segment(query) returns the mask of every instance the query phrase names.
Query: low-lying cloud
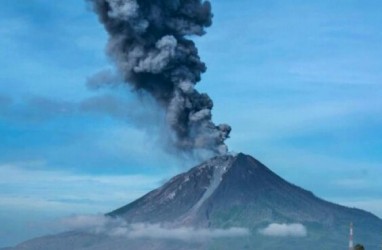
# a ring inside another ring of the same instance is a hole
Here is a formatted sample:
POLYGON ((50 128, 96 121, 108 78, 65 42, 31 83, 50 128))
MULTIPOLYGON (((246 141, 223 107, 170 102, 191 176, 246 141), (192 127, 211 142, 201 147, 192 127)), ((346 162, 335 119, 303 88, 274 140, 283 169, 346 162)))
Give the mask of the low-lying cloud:
POLYGON ((128 224, 123 219, 117 218, 112 218, 101 215, 88 216, 90 215, 80 215, 63 219, 61 222, 68 230, 77 230, 106 235, 114 237, 125 237, 133 239, 140 238, 163 239, 169 239, 187 241, 199 241, 214 238, 241 237, 250 235, 249 229, 244 228, 234 227, 226 229, 213 228, 215 229, 207 228, 179 227, 173 227, 170 225, 139 223, 128 224))
POLYGON ((282 224, 272 223, 273 224, 269 224, 266 228, 259 230, 259 233, 266 236, 277 237, 305 237, 307 234, 307 230, 305 226, 299 223, 286 224, 282 224))
POLYGON ((198 229, 188 227, 170 228, 165 228, 158 224, 133 224, 123 230, 115 233, 120 233, 129 237, 134 238, 146 238, 169 239, 190 240, 194 240, 212 238, 241 237, 249 235, 248 229, 235 227, 226 229, 208 229, 204 228, 198 229))

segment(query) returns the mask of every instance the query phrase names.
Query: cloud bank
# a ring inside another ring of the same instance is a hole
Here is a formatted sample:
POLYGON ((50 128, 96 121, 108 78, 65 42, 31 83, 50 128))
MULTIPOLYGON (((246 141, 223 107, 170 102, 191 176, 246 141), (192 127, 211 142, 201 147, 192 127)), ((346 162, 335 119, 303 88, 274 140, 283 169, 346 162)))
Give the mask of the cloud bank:
POLYGON ((213 229, 207 228, 177 227, 172 227, 169 225, 155 224, 141 223, 127 224, 124 220, 117 218, 112 218, 101 215, 79 215, 66 218, 61 221, 62 225, 71 230, 77 230, 106 235, 114 237, 125 237, 133 239, 141 238, 162 239, 167 239, 187 241, 201 241, 213 238, 242 237, 250 235, 249 229, 244 228, 234 227, 226 229, 221 229, 217 228, 213 229))
POLYGON ((277 237, 305 237, 307 234, 307 230, 305 226, 301 224, 297 223, 289 224, 283 224, 271 223, 273 224, 269 224, 266 228, 259 230, 259 233, 266 236, 277 237))

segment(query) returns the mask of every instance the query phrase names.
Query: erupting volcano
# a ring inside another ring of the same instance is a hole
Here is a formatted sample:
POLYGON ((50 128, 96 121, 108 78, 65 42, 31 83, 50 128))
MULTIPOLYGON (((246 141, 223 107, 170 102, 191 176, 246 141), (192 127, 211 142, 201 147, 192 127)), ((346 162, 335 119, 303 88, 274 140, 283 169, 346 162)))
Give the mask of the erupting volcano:
POLYGON ((22 244, 11 250, 56 250, 79 249, 95 250, 108 249, 118 250, 127 249, 164 249, 265 249, 269 250, 308 249, 316 250, 327 249, 340 249, 347 245, 349 220, 357 226, 357 240, 364 241, 367 248, 376 249, 379 243, 379 233, 382 226, 382 220, 370 213, 357 209, 342 206, 322 200, 311 193, 284 180, 251 156, 243 154, 232 156, 228 155, 215 157, 173 178, 164 185, 129 204, 111 212, 95 227, 37 239, 22 244))

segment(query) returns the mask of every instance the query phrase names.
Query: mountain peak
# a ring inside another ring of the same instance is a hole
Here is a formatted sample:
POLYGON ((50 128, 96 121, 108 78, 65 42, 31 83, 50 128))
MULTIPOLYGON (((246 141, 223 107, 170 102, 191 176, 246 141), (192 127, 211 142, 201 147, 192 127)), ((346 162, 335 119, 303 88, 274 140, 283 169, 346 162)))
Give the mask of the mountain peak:
MULTIPOLYGON (((240 152, 236 155, 224 155, 214 157, 189 170, 188 172, 178 175, 173 178, 163 186, 149 193, 136 201, 114 211, 108 215, 122 217, 131 222, 149 222, 156 223, 160 222, 173 223, 171 222, 202 225, 212 225, 214 222, 210 220, 210 216, 206 216, 218 211, 220 213, 224 211, 229 210, 236 206, 246 207, 250 204, 258 204, 259 200, 264 206, 255 208, 261 210, 271 210, 272 202, 277 199, 288 198, 284 191, 290 192, 295 191, 306 196, 315 197, 310 193, 290 184, 274 173, 260 162, 251 156, 240 152)), ((264 216, 261 220, 272 220, 273 216, 265 218, 264 216)))
POLYGON ((235 155, 223 155, 212 158, 185 172, 174 177, 162 186, 131 203, 108 214, 108 216, 117 217, 126 221, 126 225, 158 225, 181 230, 188 228, 205 232, 216 229, 242 228, 251 233, 246 240, 221 238, 211 240, 199 245, 171 240, 135 239, 119 239, 107 237, 102 239, 97 235, 70 233, 33 241, 28 244, 29 248, 25 248, 21 245, 20 249, 83 249, 84 245, 88 246, 89 240, 93 240, 94 248, 87 249, 168 249, 267 249, 271 250, 280 249, 339 249, 346 245, 349 223, 353 222, 356 228, 357 241, 364 242, 367 248, 376 249, 380 240, 379 233, 382 228, 382 221, 370 213, 357 209, 345 207, 319 199, 311 193, 284 180, 250 155, 240 153, 235 155), (306 235, 298 239, 292 237, 270 236, 260 234, 265 230, 273 226, 287 228, 291 225, 297 225, 307 231, 306 235), (67 242, 78 247, 66 247, 67 242), (52 247, 40 248, 44 244, 52 247))
POLYGON ((265 223, 270 223, 275 221, 288 223, 293 222, 318 223, 333 226, 339 218, 346 217, 354 221, 357 214, 360 210, 346 208, 317 198, 314 194, 284 180, 260 162, 251 156, 243 153, 239 153, 235 155, 225 155, 214 157, 185 172, 174 177, 164 185, 133 202, 110 213, 108 215, 122 217, 128 222, 179 223, 196 226, 222 226, 245 226, 252 227, 265 223), (235 215, 239 210, 241 215, 235 215), (224 222, 220 219, 224 217, 224 222))
POLYGON ((238 154, 234 157, 238 158, 242 158, 245 157, 243 158, 248 157, 252 157, 241 152, 238 152, 240 153, 236 153, 238 154))

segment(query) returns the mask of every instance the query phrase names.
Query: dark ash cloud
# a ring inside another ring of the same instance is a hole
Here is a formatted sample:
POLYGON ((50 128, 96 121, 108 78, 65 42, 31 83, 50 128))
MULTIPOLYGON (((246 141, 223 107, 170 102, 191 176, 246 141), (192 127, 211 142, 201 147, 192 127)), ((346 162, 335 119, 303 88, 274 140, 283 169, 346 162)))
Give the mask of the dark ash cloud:
MULTIPOLYGON (((213 102, 207 94, 198 92, 194 87, 201 79, 201 74, 206 71, 206 66, 201 60, 194 42, 189 37, 195 35, 200 36, 205 34, 205 28, 212 24, 211 2, 198 0, 86 0, 91 3, 101 22, 109 34, 109 41, 107 47, 108 54, 115 62, 124 82, 128 84, 137 92, 149 93, 166 112, 166 120, 169 128, 172 132, 170 140, 177 149, 183 152, 192 153, 199 150, 209 151, 215 154, 225 154, 228 150, 225 141, 229 136, 232 127, 226 124, 215 125, 212 120, 212 114, 213 102)), ((105 72, 90 80, 92 86, 103 86, 102 79, 104 77, 104 83, 113 85, 115 82, 109 73, 105 72)))

